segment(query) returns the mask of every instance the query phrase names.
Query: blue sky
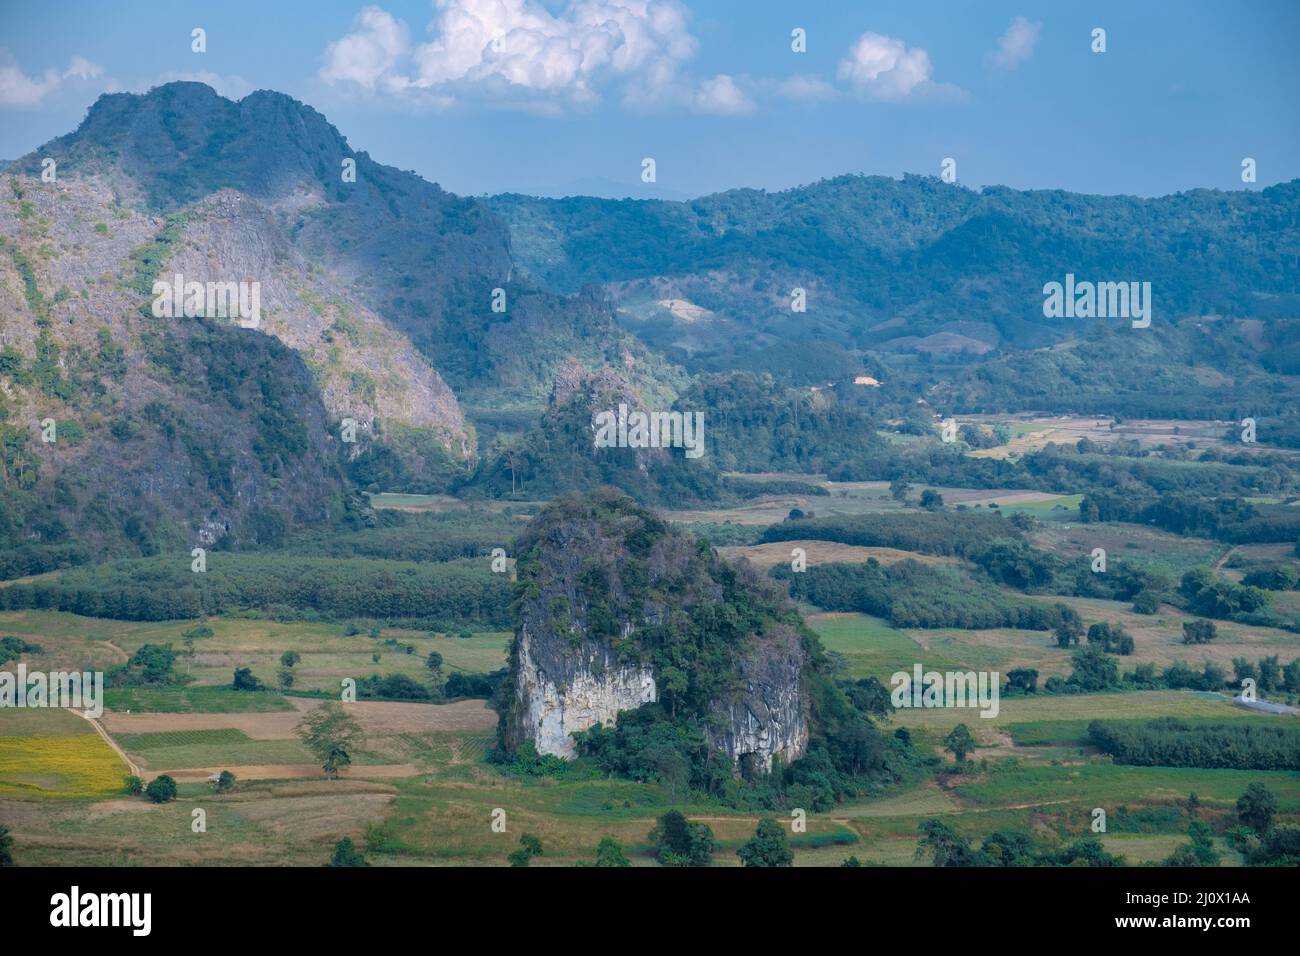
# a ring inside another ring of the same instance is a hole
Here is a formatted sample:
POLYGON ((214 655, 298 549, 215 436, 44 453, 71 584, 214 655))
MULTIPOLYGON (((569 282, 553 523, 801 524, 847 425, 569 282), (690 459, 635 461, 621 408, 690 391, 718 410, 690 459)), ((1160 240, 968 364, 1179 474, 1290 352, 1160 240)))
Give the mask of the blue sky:
POLYGON ((76 126, 95 97, 106 90, 143 90, 169 79, 206 79, 227 96, 270 87, 305 101, 323 112, 358 149, 462 193, 538 190, 608 180, 638 195, 642 158, 655 157, 660 194, 685 197, 740 186, 777 189, 847 172, 937 174, 944 157, 956 158, 958 179, 967 184, 1157 195, 1204 186, 1239 190, 1242 157, 1257 161, 1258 187, 1300 176, 1300 72, 1295 51, 1300 35, 1300 4, 1294 0, 1225 2, 864 2, 737 0, 332 0, 199 3, 6 0, 0 12, 0 156, 11 159, 76 126), (191 52, 191 29, 206 30, 207 53, 191 52), (793 28, 806 30, 806 53, 791 51, 793 28), (1106 29, 1106 53, 1090 50, 1095 27, 1106 29))

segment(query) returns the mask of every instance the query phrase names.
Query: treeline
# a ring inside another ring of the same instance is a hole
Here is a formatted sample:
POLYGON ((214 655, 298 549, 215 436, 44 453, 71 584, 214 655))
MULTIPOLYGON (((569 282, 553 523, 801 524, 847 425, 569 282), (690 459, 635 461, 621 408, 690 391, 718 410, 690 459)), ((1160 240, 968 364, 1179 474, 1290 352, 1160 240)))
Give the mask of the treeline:
POLYGON ((736 496, 746 500, 766 495, 802 495, 826 497, 831 493, 823 486, 791 479, 766 478, 743 476, 730 476, 725 479, 726 488, 736 496))
POLYGON ((1117 600, 1136 600, 1143 592, 1158 597, 1169 589, 1171 583, 1162 576, 1129 562, 1117 559, 1110 561, 1105 573, 1093 573, 1089 556, 1082 556, 1069 560, 1034 547, 1024 540, 1002 539, 989 542, 986 547, 966 555, 972 562, 985 571, 994 582, 1029 593, 1046 593, 1117 600))
POLYGON ((822 540, 863 547, 885 547, 936 555, 969 555, 986 546, 989 541, 1000 538, 1021 539, 1023 534, 1013 521, 995 513, 886 512, 855 515, 842 515, 791 520, 770 527, 762 534, 762 543, 803 539, 822 540))
POLYGON ((441 513, 428 512, 407 513, 389 509, 375 511, 378 526, 345 532, 312 534, 294 539, 284 550, 289 553, 338 558, 371 558, 404 561, 440 562, 490 555, 494 547, 508 550, 523 524, 509 515, 480 509, 462 509, 441 513))
POLYGON ((1045 605, 1014 603, 995 587, 969 578, 956 569, 931 567, 909 559, 886 566, 871 558, 863 564, 831 563, 813 566, 798 574, 779 564, 773 574, 790 582, 791 596, 829 611, 854 611, 883 618, 896 627, 938 628, 942 627, 973 628, 1007 627, 1034 630, 1051 630, 1060 622, 1060 610, 1045 605))
POLYGON ((1293 542, 1300 539, 1300 509, 1283 505, 1253 504, 1235 496, 1217 497, 1172 492, 1154 497, 1110 492, 1093 492, 1080 502, 1080 519, 1085 522, 1123 522, 1149 524, 1177 534, 1212 538, 1235 544, 1293 542))
POLYGON ((1245 586, 1259 588, 1272 591, 1295 590, 1300 589, 1300 565, 1289 564, 1285 565, 1272 565, 1254 570, 1246 574, 1243 578, 1241 584, 1245 586))
POLYGON ((22 577, 39 574, 84 563, 91 559, 92 551, 83 545, 70 543, 27 545, 7 550, 0 550, 0 580, 11 580, 22 577))
POLYGON ((1112 756, 1116 763, 1143 766, 1160 766, 1252 770, 1300 770, 1300 726, 1275 722, 1240 721, 1209 725, 1201 723, 1191 724, 1175 718, 1160 718, 1138 724, 1098 720, 1092 721, 1087 729, 1090 742, 1100 750, 1112 756))
POLYGON ((958 833, 947 823, 937 818, 931 818, 920 825, 922 836, 917 849, 918 858, 928 855, 934 867, 1055 867, 1059 866, 1116 867, 1125 865, 1123 858, 1108 853, 1099 839, 1093 836, 1081 838, 1065 846, 1042 844, 1031 834, 1020 831, 996 831, 984 839, 979 847, 974 847, 969 838, 958 833))
POLYGON ((1050 444, 1017 460, 967 456, 965 443, 944 444, 925 442, 864 453, 827 469, 828 478, 838 481, 893 480, 899 478, 912 482, 975 488, 1016 488, 1065 493, 1117 496, 1115 488, 1122 488, 1124 497, 1146 501, 1177 493, 1205 498, 1274 494, 1296 487, 1297 473, 1284 457, 1256 455, 1245 458, 1204 452, 1202 460, 1188 461, 1177 448, 1159 453, 1144 450, 1130 456, 1095 452, 1095 444, 1067 445, 1050 444))
POLYGON ((427 563, 213 552, 207 556, 207 571, 194 573, 188 554, 116 561, 64 572, 57 581, 41 581, 0 588, 0 609, 48 608, 89 616, 129 620, 170 620, 253 610, 282 619, 341 620, 363 618, 436 627, 448 622, 502 628, 509 627, 510 585, 506 574, 494 574, 485 559, 427 563))

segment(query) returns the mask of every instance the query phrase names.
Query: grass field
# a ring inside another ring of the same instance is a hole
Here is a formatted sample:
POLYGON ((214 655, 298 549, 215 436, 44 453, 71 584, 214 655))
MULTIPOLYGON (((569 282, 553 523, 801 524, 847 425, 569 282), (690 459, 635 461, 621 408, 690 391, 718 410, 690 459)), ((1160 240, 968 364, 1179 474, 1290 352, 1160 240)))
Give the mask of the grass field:
MULTIPOLYGON (((159 806, 120 793, 125 766, 84 718, 62 711, 0 711, 0 821, 14 831, 18 863, 108 865, 321 865, 342 835, 358 841, 372 865, 502 865, 524 831, 540 836, 546 850, 533 867, 589 862, 602 836, 615 836, 637 866, 654 865, 646 835, 658 816, 672 808, 709 823, 717 839, 716 865, 737 865, 735 851, 751 834, 760 816, 646 783, 572 773, 540 778, 518 777, 485 760, 495 741, 495 716, 481 700, 441 705, 366 701, 349 705, 367 735, 342 779, 327 782, 294 730, 316 698, 229 690, 233 668, 245 667, 274 688, 282 652, 298 651, 294 691, 336 691, 341 678, 400 673, 426 683, 428 653, 442 654, 444 672, 488 673, 505 665, 511 635, 499 632, 458 636, 389 628, 372 637, 370 621, 349 625, 215 617, 212 637, 184 640, 194 621, 143 623, 105 621, 48 611, 0 612, 0 631, 43 645, 42 667, 112 667, 146 643, 172 644, 190 684, 181 687, 108 689, 103 727, 147 776, 176 770, 181 788, 177 802, 159 806), (235 791, 217 795, 204 779, 212 769, 237 769, 235 791), (192 834, 189 813, 200 806, 208 813, 208 833, 192 834), (490 827, 498 808, 508 815, 505 834, 490 827)), ((1300 774, 1116 766, 1086 744, 1089 721, 1176 716, 1196 723, 1283 719, 1247 713, 1219 693, 1151 692, 1003 697, 996 719, 954 709, 898 710, 880 726, 885 735, 907 726, 920 750, 941 752, 943 736, 965 722, 978 741, 970 773, 957 773, 946 756, 938 772, 808 816, 808 832, 791 837, 797 866, 836 865, 851 854, 868 863, 928 865, 915 855, 921 822, 938 815, 975 843, 997 829, 1025 830, 1048 842, 1084 835, 1092 807, 1105 807, 1115 825, 1103 842, 1133 864, 1162 861, 1187 838, 1179 805, 1193 790, 1222 834, 1246 785, 1264 781, 1278 798, 1281 818, 1290 826, 1300 819, 1300 774)), ((1056 647, 1049 633, 1005 629, 898 629, 864 614, 813 612, 807 620, 850 678, 888 678, 920 662, 927 671, 1038 669, 1041 678, 1070 672, 1070 653, 1056 647)), ((1172 577, 1226 556, 1226 546, 1134 525, 1078 524, 1078 497, 1035 491, 936 488, 950 505, 998 505, 1042 519, 1032 540, 1066 558, 1101 548, 1172 577)), ((1137 640, 1137 652, 1119 664, 1215 661, 1228 665, 1232 657, 1297 656, 1300 637, 1278 630, 1221 622, 1214 645, 1190 648, 1180 642, 1186 615, 1167 605, 1153 616, 1134 615, 1126 602, 1014 594, 1016 601, 1067 602, 1086 621, 1122 622, 1137 640)), ((757 524, 782 520, 793 506, 822 515, 900 510, 884 482, 836 483, 821 482, 830 495, 780 495, 722 509, 668 513, 677 520, 757 524)), ((765 568, 789 560, 792 547, 806 547, 809 561, 900 560, 907 552, 798 541, 723 549, 765 568)), ((1012 426, 1023 447, 1080 426, 1080 435, 1111 430, 1090 423, 1024 421, 1012 426)), ((375 495, 375 507, 434 511, 464 506, 445 496, 375 495)), ((1277 547, 1246 546, 1242 560, 1276 559, 1277 547)), ((1220 841, 1226 864, 1238 860, 1220 841)), ((774 814, 788 824, 788 808, 774 814)))
POLYGON ((120 791, 128 768, 86 720, 68 711, 48 709, 25 709, 0 711, 0 797, 47 798, 81 798, 106 796, 120 791))
POLYGON ((1000 764, 993 770, 955 788, 958 796, 976 806, 991 807, 1040 804, 1081 803, 1111 808, 1130 803, 1156 803, 1183 800, 1193 791, 1204 804, 1232 805, 1251 783, 1264 783, 1276 795, 1280 809, 1294 811, 1300 808, 1300 774, 1285 772, 1123 766, 1108 764, 1092 764, 1075 766, 1030 765, 1011 762, 1000 764))

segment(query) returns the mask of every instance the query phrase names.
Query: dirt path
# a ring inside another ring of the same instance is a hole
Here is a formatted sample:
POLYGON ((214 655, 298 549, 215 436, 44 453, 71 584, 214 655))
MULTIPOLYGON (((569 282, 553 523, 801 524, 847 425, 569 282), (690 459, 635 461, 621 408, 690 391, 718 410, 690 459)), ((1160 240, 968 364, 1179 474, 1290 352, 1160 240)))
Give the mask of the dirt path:
MULTIPOLYGON (((320 699, 289 698, 295 710, 251 713, 132 713, 113 712, 105 716, 105 726, 115 734, 236 728, 256 740, 292 739, 304 713, 321 705, 320 699)), ((473 699, 447 704, 404 702, 361 701, 345 705, 349 712, 359 721, 366 732, 377 737, 408 733, 485 731, 496 728, 497 717, 484 700, 473 699)))
MULTIPOLYGON (((157 773, 166 774, 179 782, 202 782, 222 770, 229 770, 239 780, 288 779, 325 779, 321 766, 317 764, 266 764, 262 765, 237 765, 222 767, 170 769, 160 769, 157 773)), ((362 780, 389 779, 416 776, 421 772, 411 764, 391 764, 387 765, 354 765, 341 773, 340 780, 362 780)))
POLYGON ((1219 571, 1236 550, 1236 546, 1232 546, 1216 561, 1212 565, 1211 570, 1215 572, 1219 571))
POLYGON ((141 770, 129 757, 126 753, 113 739, 97 720, 80 711, 75 711, 90 723, 96 732, 121 758, 127 765, 132 775, 139 777, 143 775, 141 770))

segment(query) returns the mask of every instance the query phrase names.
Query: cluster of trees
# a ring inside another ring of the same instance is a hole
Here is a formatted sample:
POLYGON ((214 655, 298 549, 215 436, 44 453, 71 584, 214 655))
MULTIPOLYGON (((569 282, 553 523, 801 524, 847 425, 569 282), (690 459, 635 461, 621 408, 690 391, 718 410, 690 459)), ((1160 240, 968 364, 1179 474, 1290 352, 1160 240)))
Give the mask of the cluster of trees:
POLYGON ((1255 680, 1257 689, 1266 693, 1283 691, 1289 694, 1300 694, 1300 657, 1282 666, 1278 654, 1259 659, 1255 664, 1244 658, 1234 658, 1232 662, 1234 670, 1234 680, 1237 687, 1241 687, 1244 680, 1249 679, 1255 680))
POLYGON ((703 867, 710 865, 715 845, 715 839, 711 828, 703 822, 691 821, 678 811, 672 810, 660 817, 647 836, 660 865, 675 867, 703 867))
POLYGON ((1185 608, 1192 613, 1207 617, 1223 619, 1234 619, 1246 615, 1258 614, 1267 610, 1271 601, 1270 593, 1260 588, 1243 584, 1236 584, 1205 569, 1195 569, 1185 573, 1180 582, 1179 593, 1185 602, 1185 608))
MULTIPOLYGON (((536 425, 517 441, 505 442, 482 458, 475 474, 454 489, 469 496, 484 495, 495 498, 548 498, 576 490, 616 487, 633 496, 637 501, 671 507, 726 500, 730 494, 723 477, 707 451, 701 458, 686 460, 684 449, 595 447, 592 424, 594 413, 617 408, 621 401, 634 409, 642 407, 625 389, 611 388, 596 396, 584 388, 565 398, 556 397, 536 425)), ((711 433, 707 422, 701 437, 706 440, 711 433)))
POLYGON ((929 856, 934 867, 984 867, 1061 866, 1113 867, 1125 865, 1123 858, 1108 853, 1097 837, 1087 837, 1076 840, 1064 847, 1040 844, 1031 834, 1015 831, 997 831, 986 837, 976 849, 970 839, 960 834, 949 824, 937 818, 930 818, 920 825, 922 836, 916 851, 917 860, 929 856))
POLYGON ((771 526, 764 531, 761 540, 767 542, 805 539, 829 541, 864 547, 887 547, 935 555, 971 555, 984 551, 990 541, 1002 539, 1019 542, 1024 536, 1013 519, 1007 519, 996 513, 980 513, 971 511, 956 513, 906 513, 890 512, 855 515, 839 515, 785 522, 771 526))
POLYGON ((1275 826, 1278 805, 1276 797, 1263 783, 1252 783, 1236 802, 1237 815, 1243 830, 1229 834, 1229 838, 1245 856, 1248 865, 1275 866, 1300 866, 1300 828, 1275 826))
MULTIPOLYGON (((1177 534, 1207 537, 1232 543, 1260 543, 1293 542, 1300 538, 1300 514, 1290 506, 1252 503, 1237 495, 1219 496, 1188 492, 1172 491, 1157 495, 1113 492, 1100 490, 1089 492, 1080 504, 1080 519, 1085 522, 1123 522, 1149 524, 1177 534)), ((1220 465, 1235 472, 1249 470, 1234 466, 1220 465)))
POLYGON ((1244 586, 1253 587, 1271 591, 1292 590, 1300 590, 1300 565, 1294 564, 1280 564, 1254 570, 1244 576, 1241 583, 1244 586))
POLYGON ((699 375, 676 403, 681 409, 707 409, 708 454, 716 456, 716 465, 724 471, 794 471, 806 473, 824 472, 847 454, 883 449, 884 444, 871 417, 824 394, 786 388, 770 375, 737 372, 699 375))
POLYGON ((1096 644, 1104 651, 1122 656, 1127 656, 1133 654, 1135 647, 1135 640, 1120 623, 1112 624, 1108 622, 1099 622, 1091 626, 1087 633, 1088 644, 1096 644))
POLYGON ((1300 728, 1277 721, 1265 722, 1244 720, 1217 724, 1191 723, 1173 717, 1137 722, 1096 720, 1088 725, 1089 742, 1121 764, 1254 770, 1300 770, 1300 728))
POLYGON ((1052 607, 1034 603, 1015 603, 993 585, 971 578, 956 569, 932 567, 910 559, 885 566, 873 558, 862 564, 829 563, 812 566, 800 574, 780 565, 772 572, 779 578, 789 580, 791 596, 827 610, 860 612, 882 617, 895 626, 928 628, 947 627, 972 628, 1012 627, 1033 630, 1050 630, 1060 623, 1063 605, 1052 607))
POLYGON ((0 590, 0 609, 49 608, 91 616, 130 620, 168 620, 253 610, 284 618, 339 620, 357 617, 398 622, 417 622, 432 626, 451 620, 497 628, 508 627, 511 593, 506 574, 494 574, 485 560, 462 560, 439 563, 418 563, 356 558, 336 559, 301 556, 215 552, 208 555, 206 572, 194 573, 188 554, 122 560, 66 572, 57 580, 13 585, 0 590))
POLYGON ((33 644, 14 636, 0 637, 0 666, 25 654, 43 654, 43 648, 39 645, 33 644))
POLYGON ((501 547, 509 551, 519 527, 518 522, 508 515, 479 508, 468 508, 442 512, 405 512, 392 509, 378 509, 373 512, 375 526, 324 533, 305 534, 291 539, 283 550, 287 553, 316 557, 343 558, 366 558, 418 562, 443 562, 490 555, 493 548, 501 547))
POLYGON ((1090 557, 1086 555, 1070 560, 1034 547, 1026 541, 1018 539, 1002 539, 989 542, 985 548, 965 556, 984 570, 994 582, 1029 593, 1047 593, 1137 602, 1140 596, 1144 603, 1154 600, 1158 606, 1159 596, 1168 589, 1169 583, 1164 577, 1130 562, 1118 559, 1111 560, 1105 574, 1093 573, 1090 557))
POLYGON ((187 678, 176 673, 174 667, 178 652, 173 650, 171 644, 157 645, 147 643, 138 648, 125 663, 111 668, 105 674, 105 685, 115 687, 151 686, 165 686, 183 683, 187 678))

